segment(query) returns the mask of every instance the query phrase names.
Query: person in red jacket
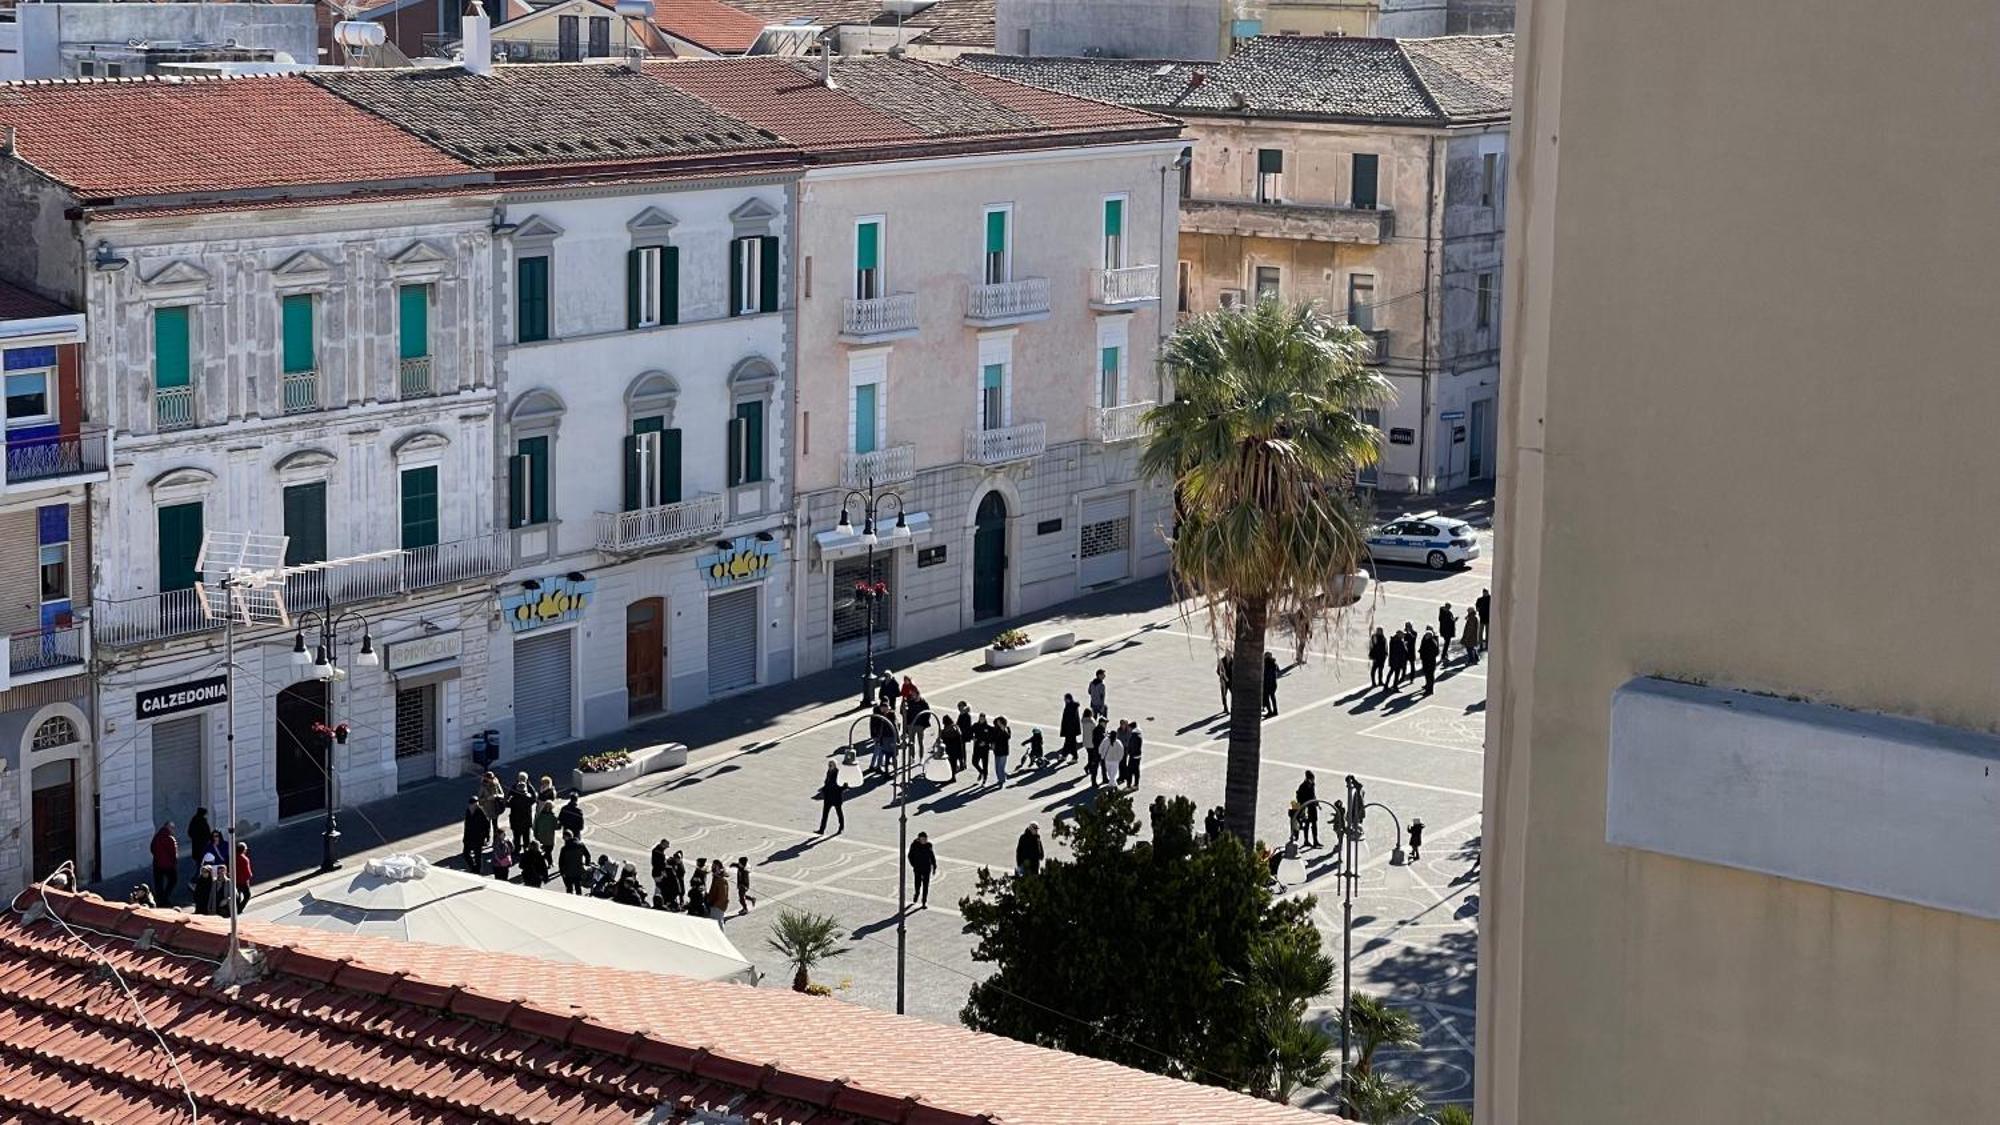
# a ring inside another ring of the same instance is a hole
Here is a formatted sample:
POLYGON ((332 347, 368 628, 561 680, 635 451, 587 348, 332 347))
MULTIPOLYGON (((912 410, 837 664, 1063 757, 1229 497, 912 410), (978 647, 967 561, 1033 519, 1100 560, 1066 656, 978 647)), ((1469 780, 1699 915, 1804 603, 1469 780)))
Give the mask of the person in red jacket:
POLYGON ((236 866, 236 884, 237 908, 240 912, 248 902, 253 874, 250 856, 247 843, 239 841, 237 845, 236 866))
POLYGON ((153 868, 151 884, 155 903, 162 906, 170 905, 171 896, 177 884, 177 875, 179 851, 174 825, 170 820, 162 824, 151 841, 150 848, 153 868))

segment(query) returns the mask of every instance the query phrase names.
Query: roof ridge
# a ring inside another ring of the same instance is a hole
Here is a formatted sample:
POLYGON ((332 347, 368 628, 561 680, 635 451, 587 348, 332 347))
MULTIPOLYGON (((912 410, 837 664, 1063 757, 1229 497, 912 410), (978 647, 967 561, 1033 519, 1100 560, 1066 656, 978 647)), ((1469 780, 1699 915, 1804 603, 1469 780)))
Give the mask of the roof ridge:
POLYGON ((1398 62, 1424 99, 1434 117, 1441 121, 1448 121, 1450 116, 1444 109, 1435 92, 1412 60, 1409 52, 1403 45, 1403 40, 1392 39, 1388 41, 1394 46, 1394 54, 1398 62))

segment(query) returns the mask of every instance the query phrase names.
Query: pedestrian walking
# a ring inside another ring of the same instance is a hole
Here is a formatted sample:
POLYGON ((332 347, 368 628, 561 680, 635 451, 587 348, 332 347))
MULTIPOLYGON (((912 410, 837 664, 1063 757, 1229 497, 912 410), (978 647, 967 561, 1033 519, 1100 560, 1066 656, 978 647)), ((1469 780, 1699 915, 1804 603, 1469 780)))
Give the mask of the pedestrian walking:
POLYGON ((508 835, 500 833, 493 838, 492 849, 492 858, 494 877, 501 882, 510 882, 515 858, 515 853, 508 835))
POLYGON ((1481 637, 1481 650, 1485 651, 1491 636, 1493 625, 1493 621, 1490 592, 1483 588, 1475 603, 1475 607, 1482 624, 1481 637))
POLYGON ((555 853, 559 822, 552 798, 542 798, 537 801, 532 833, 535 841, 540 847, 545 857, 552 857, 555 853))
POLYGON ((464 864, 467 870, 474 874, 482 874, 483 866, 482 854, 491 833, 492 824, 480 804, 477 797, 469 798, 464 817, 462 839, 464 864))
POLYGON ((1462 646, 1467 664, 1476 664, 1483 645, 1483 618, 1476 610, 1469 610, 1465 619, 1462 646))
POLYGON ((1414 680, 1420 653, 1420 640, 1417 632, 1413 624, 1406 621, 1403 631, 1408 659, 1406 674, 1407 679, 1414 680))
POLYGON ((966 756, 965 751, 964 736, 955 722, 947 721, 941 725, 939 733, 939 747, 951 768, 954 779, 963 770, 966 756))
POLYGON ((687 872, 682 852, 677 850, 668 858, 663 889, 663 905, 665 909, 675 911, 683 910, 687 881, 687 872))
POLYGON ((1318 810, 1316 804, 1316 780, 1313 771, 1307 770, 1302 781, 1295 791, 1295 798, 1300 806, 1302 815, 1301 832, 1305 845, 1309 847, 1321 847, 1317 824, 1318 810))
POLYGON ((1089 683, 1087 693, 1091 710, 1102 719, 1108 717, 1106 699, 1107 687, 1105 670, 1099 668, 1089 683))
POLYGON ((698 857, 693 871, 690 876, 685 906, 685 911, 689 916, 704 917, 708 914, 708 899, 711 888, 711 880, 708 859, 698 857))
POLYGON ((1204 832, 1205 842, 1212 844, 1219 838, 1223 830, 1223 813, 1220 807, 1210 809, 1204 816, 1204 832))
POLYGON ((900 694, 900 686, 894 672, 885 670, 880 673, 877 682, 877 695, 876 702, 878 706, 884 706, 893 707, 900 694))
POLYGON ((1007 777, 1007 767, 1011 751, 1011 728, 1005 716, 997 716, 990 732, 996 786, 1005 786, 1007 777))
POLYGON ((989 758, 992 742, 992 726, 984 712, 980 712, 973 724, 972 731, 972 765, 980 786, 987 784, 989 773, 989 758))
POLYGON ((896 736, 896 727, 891 704, 877 704, 871 715, 869 727, 870 731, 871 757, 867 773, 888 775, 893 765, 896 736))
POLYGON ((1287 806, 1288 830, 1288 846, 1297 845, 1300 841, 1303 831, 1301 823, 1302 805, 1297 799, 1292 799, 1287 806))
POLYGON ((1083 717, 1089 733, 1086 774, 1092 787, 1096 787, 1103 772, 1103 745, 1107 737, 1107 727, 1105 722, 1096 716, 1094 711, 1086 710, 1083 717))
MULTIPOLYGON (((739 856, 734 866, 736 875, 735 885, 740 912, 747 913, 755 904, 757 900, 755 895, 751 893, 749 885, 750 877, 747 856, 739 856)), ((906 676, 905 683, 908 687, 911 683, 906 676)))
POLYGON ((1420 644, 1419 653, 1425 681, 1424 691, 1427 696, 1434 693, 1435 677, 1439 657, 1440 645, 1436 634, 1427 626, 1420 644))
POLYGON ((657 886, 664 879, 668 849, 670 845, 669 840, 663 836, 649 852, 650 867, 649 872, 651 881, 657 886))
POLYGON ((1219 657, 1216 666, 1216 672, 1218 678, 1222 711, 1227 714, 1231 709, 1231 685, 1233 674, 1233 655, 1225 653, 1219 657))
POLYGON ((1387 686, 1386 664, 1389 656, 1389 646, 1383 630, 1378 626, 1373 631, 1369 641, 1368 652, 1371 669, 1371 686, 1387 686))
POLYGON ((171 896, 178 882, 179 843, 171 820, 162 823, 150 843, 152 862, 151 890, 155 904, 165 906, 171 904, 171 896))
POLYGON ((1099 752, 1102 760, 1102 778, 1106 784, 1117 784, 1122 782, 1124 758, 1123 729, 1112 732, 1105 738, 1099 752))
POLYGON ((957 744, 958 755, 953 765, 954 777, 967 768, 967 760, 974 741, 974 719, 966 701, 960 701, 957 706, 956 727, 958 733, 957 744))
POLYGON ((504 817, 506 810, 506 792, 496 774, 489 770, 483 774, 477 795, 480 808, 489 819, 491 830, 489 836, 497 836, 504 828, 504 817))
POLYGON ((731 899, 731 889, 727 869, 719 858, 714 861, 711 873, 711 882, 708 895, 708 916, 720 925, 727 913, 731 899))
POLYGON ((527 843, 532 833, 535 802, 535 797, 528 773, 520 772, 513 788, 507 795, 507 811, 513 846, 517 851, 527 843))
POLYGON ((1072 693, 1065 693, 1063 710, 1059 724, 1059 736, 1062 740, 1059 753, 1065 760, 1072 763, 1076 761, 1081 747, 1082 724, 1079 706, 1072 693))
POLYGON ((1263 673, 1263 705, 1265 718, 1274 717, 1278 714, 1277 699, 1278 682, 1282 671, 1274 655, 1266 651, 1264 656, 1263 673))
POLYGON ((1420 853, 1423 835, 1425 828, 1422 819, 1413 819, 1408 829, 1408 837, 1410 849, 1408 858, 1411 862, 1420 859, 1420 853))
POLYGON ((919 909, 927 909, 930 884, 938 865, 934 849, 926 832, 919 832, 916 839, 909 847, 907 858, 911 868, 914 884, 912 896, 919 909))
POLYGON ((1128 725, 1125 743, 1125 759, 1130 787, 1135 790, 1139 786, 1141 778, 1142 757, 1144 738, 1135 720, 1128 725))
POLYGON ((558 868, 567 894, 578 895, 587 893, 591 856, 577 834, 566 831, 558 858, 558 868))
POLYGON ((1449 602, 1445 604, 1439 609, 1438 620, 1438 635, 1440 639, 1440 661, 1448 661, 1451 642, 1458 637, 1458 620, 1449 602))
POLYGON ((235 867, 234 875, 235 885, 236 909, 240 913, 250 899, 253 874, 250 852, 247 843, 239 841, 236 846, 235 867))
POLYGON ((219 835, 210 829, 210 840, 204 842, 199 848, 193 849, 196 858, 190 885, 194 910, 199 913, 213 913, 212 890, 218 860, 214 848, 219 835))
MULTIPOLYGON (((836 764, 829 762, 823 782, 817 794, 822 804, 822 814, 819 826, 815 834, 824 834, 829 813, 837 819, 836 834, 844 832, 844 788, 840 783, 836 764)), ((700 886, 700 869, 698 865, 694 886, 700 886)))
POLYGON ((1017 843, 1016 856, 1016 875, 1037 875, 1045 854, 1037 823, 1031 822, 1024 831, 1017 843))
POLYGON ((1387 643, 1389 672, 1387 685, 1393 690, 1401 687, 1409 660, 1409 655, 1403 634, 1399 631, 1390 637, 1387 643))
POLYGON ((566 802, 558 814, 559 827, 564 831, 572 833, 581 838, 585 829, 585 815, 579 804, 579 795, 573 791, 568 796, 566 802))
POLYGON ((536 839, 530 838, 520 851, 518 857, 522 885, 530 887, 539 887, 547 883, 549 870, 548 854, 540 845, 536 839))

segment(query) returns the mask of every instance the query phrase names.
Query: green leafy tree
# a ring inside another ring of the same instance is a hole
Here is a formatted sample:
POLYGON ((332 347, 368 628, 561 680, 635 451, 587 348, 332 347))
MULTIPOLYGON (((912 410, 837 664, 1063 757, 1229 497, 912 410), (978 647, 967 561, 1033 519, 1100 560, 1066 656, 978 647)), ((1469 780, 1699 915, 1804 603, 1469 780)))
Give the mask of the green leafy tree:
POLYGON ((1264 863, 1231 834, 1206 843, 1194 833, 1194 804, 1185 798, 1157 798, 1150 807, 1151 840, 1139 840, 1140 825, 1127 794, 1109 791, 1055 827, 1054 836, 1071 844, 1072 859, 1052 859, 1034 876, 1014 877, 981 871, 976 892, 962 903, 966 931, 975 936, 974 958, 994 965, 993 974, 974 987, 960 1017, 968 1027, 1169 1075, 1271 1096, 1326 1077, 1326 1036, 1302 1024, 1306 1005, 1330 990, 1334 965, 1322 952, 1307 900, 1273 898, 1264 863))
POLYGON ((775 952, 779 953, 794 970, 793 991, 805 992, 810 984, 810 971, 821 962, 847 952, 847 947, 839 944, 840 922, 828 915, 785 909, 781 910, 767 943, 775 952))
POLYGON ((1294 306, 1267 299, 1247 310, 1210 312, 1183 325, 1166 344, 1164 361, 1174 377, 1177 398, 1148 412, 1151 436, 1142 454, 1142 472, 1175 483, 1177 512, 1170 553, 1178 593, 1206 600, 1211 630, 1234 653, 1224 806, 1229 830, 1247 844, 1254 839, 1260 751, 1262 682, 1267 630, 1275 624, 1287 632, 1301 661, 1314 634, 1333 625, 1342 608, 1332 595, 1365 556, 1365 519, 1352 497, 1353 476, 1379 458, 1378 430, 1362 421, 1360 411, 1393 398, 1388 380, 1366 367, 1370 345, 1367 335, 1333 319, 1311 302, 1294 306))

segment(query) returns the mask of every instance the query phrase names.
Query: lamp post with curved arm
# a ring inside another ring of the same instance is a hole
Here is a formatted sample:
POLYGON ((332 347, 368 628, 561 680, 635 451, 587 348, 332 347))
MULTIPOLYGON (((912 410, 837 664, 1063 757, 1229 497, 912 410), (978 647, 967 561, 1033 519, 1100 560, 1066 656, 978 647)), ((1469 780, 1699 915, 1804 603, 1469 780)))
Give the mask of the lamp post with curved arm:
POLYGON ((876 578, 874 566, 875 547, 880 538, 877 521, 884 503, 894 500, 897 524, 886 535, 893 542, 907 542, 913 535, 907 524, 905 503, 900 494, 893 491, 877 491, 872 478, 865 490, 850 490, 843 499, 839 520, 834 529, 840 535, 854 534, 855 529, 851 519, 852 502, 859 499, 863 518, 860 537, 866 550, 866 578, 855 586, 855 595, 864 601, 867 613, 862 706, 869 706, 873 698, 874 676, 873 640, 875 628, 877 601, 889 595, 888 585, 876 578))
MULTIPOLYGON (((898 810, 898 873, 897 958, 896 986, 898 1014, 904 1014, 906 993, 908 886, 908 866, 907 800, 909 785, 908 772, 917 757, 924 756, 921 734, 927 725, 917 720, 929 715, 934 725, 944 720, 934 710, 926 708, 915 715, 907 726, 909 743, 904 744, 901 727, 896 734, 896 761, 891 772, 894 802, 898 810)), ((836 779, 840 784, 858 786, 862 779, 855 749, 855 731, 862 723, 872 721, 875 716, 872 711, 851 721, 836 779)), ((925 757, 924 775, 927 780, 941 784, 950 779, 949 766, 940 759, 925 757)), ((888 719, 893 726, 898 723, 892 712, 888 719)))
POLYGON ((334 682, 341 673, 338 656, 341 631, 347 625, 359 625, 362 634, 356 661, 363 666, 376 666, 379 658, 365 618, 354 612, 334 613, 328 593, 325 608, 298 616, 292 651, 292 663, 301 669, 310 669, 315 678, 327 685, 322 721, 323 732, 316 728, 314 733, 323 755, 324 805, 321 872, 330 872, 339 867, 338 842, 341 836, 337 821, 334 744, 346 742, 346 726, 333 723, 334 682), (305 633, 316 625, 320 632, 316 650, 308 652, 305 633))

